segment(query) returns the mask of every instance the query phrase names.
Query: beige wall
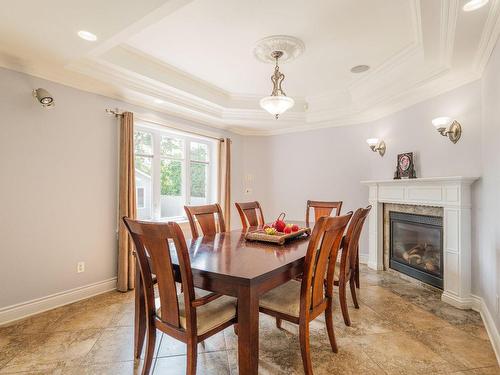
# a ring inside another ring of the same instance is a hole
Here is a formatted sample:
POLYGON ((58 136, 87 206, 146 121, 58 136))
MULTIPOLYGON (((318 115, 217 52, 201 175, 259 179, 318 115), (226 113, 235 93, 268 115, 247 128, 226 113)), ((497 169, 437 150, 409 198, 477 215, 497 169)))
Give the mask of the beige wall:
POLYGON ((474 242, 476 249, 474 276, 478 285, 478 294, 482 296, 495 322, 497 329, 500 329, 500 312, 497 303, 500 287, 500 221, 499 217, 500 209, 500 69, 500 43, 498 42, 493 52, 482 79, 482 130, 481 134, 482 176, 479 184, 475 202, 477 210, 474 218, 477 228, 474 242))
MULTIPOLYGON (((5 69, 0 69, 0 89, 5 94, 0 102, 0 204, 0 310, 5 307, 106 280, 116 276, 116 214, 118 137, 116 120, 104 112, 105 108, 129 109, 137 113, 151 111, 5 69), (46 110, 32 100, 31 89, 44 86, 57 99, 55 108, 46 110), (77 261, 86 261, 85 273, 76 273, 77 261)), ((158 119, 182 126, 196 126, 185 121, 178 120, 156 113, 158 119)), ((233 138, 234 154, 238 154, 239 137, 225 133, 233 138)), ((232 181, 239 181, 238 168, 237 157, 232 181)))

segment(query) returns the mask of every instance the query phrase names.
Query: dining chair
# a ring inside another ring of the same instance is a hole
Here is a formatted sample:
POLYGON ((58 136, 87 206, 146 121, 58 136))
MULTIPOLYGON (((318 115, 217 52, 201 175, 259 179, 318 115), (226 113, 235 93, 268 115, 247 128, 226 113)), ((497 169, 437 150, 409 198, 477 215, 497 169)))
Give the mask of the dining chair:
POLYGON ((345 215, 334 217, 320 217, 316 223, 312 232, 305 257, 302 281, 291 280, 267 292, 260 298, 259 307, 260 312, 270 315, 276 318, 279 327, 282 319, 299 325, 299 336, 303 365, 306 375, 313 374, 310 353, 309 330, 309 323, 322 313, 325 314, 326 325, 332 351, 336 353, 338 349, 335 338, 332 313, 333 281, 336 263, 328 260, 331 258, 336 259, 344 231, 352 215, 352 211, 345 215), (327 283, 324 279, 325 274, 327 275, 327 283))
POLYGON ((262 209, 258 200, 253 202, 245 202, 239 203, 235 202, 235 205, 239 214, 242 223, 243 229, 247 229, 250 226, 255 226, 264 225, 265 223, 263 214, 262 209))
POLYGON ((348 282, 354 306, 357 310, 359 306, 356 293, 356 277, 359 277, 359 239, 366 219, 372 207, 368 206, 365 208, 359 208, 353 215, 345 236, 342 241, 341 259, 335 268, 335 272, 334 285, 339 286, 339 297, 341 309, 345 325, 350 326, 351 322, 348 310, 346 292, 348 282))
POLYGON ((197 222, 201 228, 203 235, 208 235, 226 231, 222 210, 219 204, 210 204, 212 205, 192 206, 184 206, 190 225, 193 239, 199 236, 197 225, 197 222))
POLYGON ((142 375, 149 374, 151 367, 155 345, 157 329, 174 338, 187 344, 187 374, 192 375, 196 374, 197 352, 197 344, 237 322, 236 313, 236 298, 209 292, 194 288, 190 259, 184 236, 180 227, 177 223, 157 223, 137 221, 124 217, 123 219, 135 245, 135 253, 141 277, 146 321, 146 347, 142 375), (157 281, 159 298, 155 301, 152 266, 156 272, 155 276, 157 281), (175 246, 175 252, 178 262, 178 267, 173 266, 170 239, 175 246), (184 292, 177 294, 176 280, 181 280, 184 292))
POLYGON ((314 209, 315 222, 322 216, 330 216, 333 210, 335 209, 335 216, 339 216, 343 202, 341 201, 332 202, 322 201, 316 201, 308 200, 306 210, 306 226, 309 227, 310 225, 310 212, 311 208, 314 209))

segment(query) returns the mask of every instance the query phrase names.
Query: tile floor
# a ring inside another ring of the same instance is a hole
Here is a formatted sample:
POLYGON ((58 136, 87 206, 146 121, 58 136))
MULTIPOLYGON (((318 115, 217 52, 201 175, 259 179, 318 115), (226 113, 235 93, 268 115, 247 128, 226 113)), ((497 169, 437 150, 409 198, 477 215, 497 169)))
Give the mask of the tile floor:
MULTIPOLYGON (((487 375, 500 374, 494 353, 479 315, 475 312, 457 310, 441 302, 438 294, 386 272, 376 272, 363 268, 362 272, 359 310, 351 309, 352 328, 344 326, 339 309, 335 309, 335 324, 339 353, 334 355, 330 350, 323 317, 313 322, 311 329, 312 362, 315 374, 426 374, 487 375)), ((133 293, 112 292, 28 318, 9 326, 0 327, 0 374, 140 374, 141 363, 133 364, 133 293)), ((259 374, 303 374, 296 326, 283 322, 283 330, 278 330, 271 318, 261 315, 259 374)), ((199 345, 198 374, 237 374, 237 339, 231 328, 199 345)), ((185 345, 164 335, 158 335, 153 374, 185 374, 185 345)))

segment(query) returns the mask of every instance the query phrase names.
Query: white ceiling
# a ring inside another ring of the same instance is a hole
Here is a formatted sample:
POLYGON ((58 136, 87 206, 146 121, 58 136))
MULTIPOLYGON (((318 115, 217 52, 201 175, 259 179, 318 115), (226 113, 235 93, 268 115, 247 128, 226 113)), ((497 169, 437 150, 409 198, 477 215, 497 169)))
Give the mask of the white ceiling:
POLYGON ((270 35, 281 34, 296 36, 303 40, 307 49, 300 58, 283 65, 282 69, 286 76, 285 85, 288 95, 304 97, 346 87, 356 78, 350 71, 350 67, 361 64, 368 64, 375 68, 415 41, 411 0, 386 0, 382 1, 350 0, 343 1, 321 0, 280 0, 276 1, 220 0, 194 1, 157 23, 148 27, 130 39, 127 44, 136 49, 231 93, 264 95, 272 90, 269 77, 272 73, 272 66, 258 61, 253 57, 253 49, 257 40, 270 35))
POLYGON ((271 134, 358 123, 375 119, 473 80, 479 78, 500 31, 500 0, 492 0, 484 8, 468 13, 462 11, 463 0, 192 0, 116 0, 76 2, 53 0, 46 2, 13 2, 0 13, 0 65, 180 116, 192 120, 246 134, 271 134), (259 97, 270 94, 272 66, 258 61, 252 56, 256 40, 275 34, 292 35, 303 40, 306 47, 304 55, 280 67, 286 76, 283 89, 298 103, 292 110, 277 121, 258 107, 259 97), (81 29, 89 30, 100 37, 96 43, 85 42, 75 35, 81 29), (351 66, 366 64, 372 66, 368 72, 356 75, 350 72, 351 66), (164 104, 155 104, 154 98, 164 99, 164 104))

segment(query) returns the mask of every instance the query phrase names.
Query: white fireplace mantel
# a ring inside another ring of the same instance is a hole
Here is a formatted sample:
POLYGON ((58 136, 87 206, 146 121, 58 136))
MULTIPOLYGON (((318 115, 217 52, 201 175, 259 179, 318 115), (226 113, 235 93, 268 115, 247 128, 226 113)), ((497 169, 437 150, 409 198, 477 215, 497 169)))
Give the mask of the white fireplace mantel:
POLYGON ((361 181, 361 183, 369 187, 369 201, 372 206, 369 222, 369 251, 368 266, 373 269, 383 270, 383 203, 389 203, 443 207, 443 220, 444 288, 442 296, 442 300, 459 308, 470 308, 473 302, 471 296, 471 185, 478 177, 433 177, 429 178, 390 180, 361 181))

